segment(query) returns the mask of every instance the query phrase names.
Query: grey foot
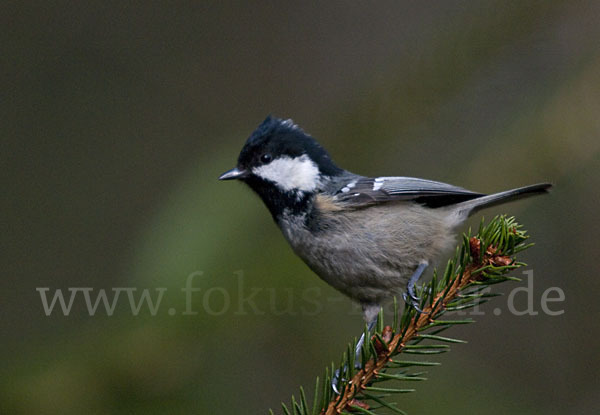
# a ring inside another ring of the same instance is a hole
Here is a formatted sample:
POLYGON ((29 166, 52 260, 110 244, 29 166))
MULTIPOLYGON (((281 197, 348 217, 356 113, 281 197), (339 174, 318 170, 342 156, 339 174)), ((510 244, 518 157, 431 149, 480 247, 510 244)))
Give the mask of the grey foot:
POLYGON ((428 264, 427 262, 421 262, 413 274, 410 278, 407 284, 407 290, 403 297, 405 301, 419 313, 423 313, 423 310, 420 309, 420 299, 416 296, 415 289, 416 284, 424 271, 427 268, 428 264))
MULTIPOLYGON (((365 341, 365 333, 363 332, 356 346, 355 351, 355 363, 354 365, 355 369, 362 369, 361 358, 361 353, 362 347, 365 341)), ((339 390, 337 386, 340 380, 340 369, 337 369, 334 373, 332 377, 331 386, 334 392, 339 395, 340 394, 339 390)), ((377 320, 375 318, 368 323, 368 334, 373 328, 377 320)), ((344 367, 345 372, 347 369, 347 364, 344 367)))

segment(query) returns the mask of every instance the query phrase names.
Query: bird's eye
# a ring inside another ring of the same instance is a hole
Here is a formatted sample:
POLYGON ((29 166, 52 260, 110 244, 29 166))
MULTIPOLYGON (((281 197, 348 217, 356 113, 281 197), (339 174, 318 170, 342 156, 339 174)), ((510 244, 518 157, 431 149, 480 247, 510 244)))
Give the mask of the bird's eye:
POLYGON ((272 160, 272 156, 270 154, 266 153, 262 155, 261 155, 260 159, 262 163, 268 163, 272 160))

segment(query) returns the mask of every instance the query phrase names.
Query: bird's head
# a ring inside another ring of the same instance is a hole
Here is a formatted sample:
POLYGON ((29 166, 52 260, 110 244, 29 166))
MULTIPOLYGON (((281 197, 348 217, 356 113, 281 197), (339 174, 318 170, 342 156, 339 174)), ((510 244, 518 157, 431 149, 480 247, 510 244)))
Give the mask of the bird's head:
POLYGON ((284 120, 268 116, 249 137, 240 153, 236 167, 220 176, 219 180, 241 180, 248 184, 264 201, 275 217, 285 209, 294 210, 302 209, 307 200, 323 186, 323 182, 333 176, 342 174, 343 170, 336 166, 325 149, 319 145, 315 139, 306 133, 291 120, 284 120))

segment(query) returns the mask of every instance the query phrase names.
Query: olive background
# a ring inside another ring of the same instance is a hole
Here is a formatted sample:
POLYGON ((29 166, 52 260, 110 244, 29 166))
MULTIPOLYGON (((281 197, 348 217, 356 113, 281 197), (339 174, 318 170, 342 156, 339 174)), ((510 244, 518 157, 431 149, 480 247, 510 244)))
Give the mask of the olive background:
MULTIPOLYGON (((555 184, 552 194, 487 210, 475 216, 470 225, 504 212, 516 216, 537 244, 520 257, 533 273, 532 305, 537 315, 511 315, 507 293, 528 281, 494 287, 505 295, 483 305, 477 323, 446 332, 469 341, 436 358, 443 364, 428 371, 429 381, 416 385, 417 393, 399 396, 399 407, 411 413, 552 414, 598 414, 599 289, 600 81, 600 3, 591 1, 297 2, 139 2, 131 1, 5 2, 0 6, 2 185, 2 277, 0 281, 0 413, 33 414, 201 413, 206 414, 268 413, 303 385, 309 392, 330 361, 337 360, 363 324, 358 308, 317 278, 290 250, 261 201, 243 184, 217 181, 218 174, 233 167, 244 140, 268 114, 292 119, 328 149, 338 164, 363 175, 407 175, 439 180, 486 193, 542 181, 555 184), (90 317, 79 292, 68 317, 56 310, 46 317, 37 287, 51 290, 78 287, 111 290, 116 287, 137 287, 136 299, 143 289, 167 288, 155 316, 145 307, 135 317, 123 292, 111 317, 102 308, 90 317), (548 306, 565 312, 551 317, 541 309, 542 294, 552 286, 562 289, 566 299, 548 306), (189 277, 197 291, 192 294, 193 314, 187 314, 184 287, 189 277)), ((527 294, 514 295, 516 310, 527 310, 527 294)))

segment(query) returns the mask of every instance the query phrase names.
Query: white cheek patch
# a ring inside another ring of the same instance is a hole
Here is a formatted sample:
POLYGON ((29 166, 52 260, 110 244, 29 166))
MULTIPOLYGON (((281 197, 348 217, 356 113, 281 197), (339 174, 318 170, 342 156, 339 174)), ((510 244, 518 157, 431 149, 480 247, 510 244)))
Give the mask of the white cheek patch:
POLYGON ((253 174, 274 183, 280 188, 285 191, 314 191, 320 183, 320 174, 317 166, 307 155, 303 155, 295 158, 284 156, 276 159, 268 164, 257 167, 252 170, 253 174))

